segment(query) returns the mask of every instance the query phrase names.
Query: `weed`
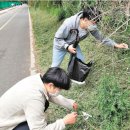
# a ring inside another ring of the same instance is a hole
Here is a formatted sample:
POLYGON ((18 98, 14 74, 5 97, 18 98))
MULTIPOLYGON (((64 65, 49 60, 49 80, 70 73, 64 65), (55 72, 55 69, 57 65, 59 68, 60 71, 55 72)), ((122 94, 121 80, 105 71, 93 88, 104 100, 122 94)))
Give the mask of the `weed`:
POLYGON ((99 87, 98 94, 98 105, 100 113, 101 121, 101 129, 104 130, 122 130, 122 122, 127 120, 128 118, 128 111, 130 108, 130 103, 128 98, 130 95, 130 93, 127 91, 122 90, 119 86, 119 84, 116 78, 115 79, 115 75, 105 75, 102 79, 99 87))

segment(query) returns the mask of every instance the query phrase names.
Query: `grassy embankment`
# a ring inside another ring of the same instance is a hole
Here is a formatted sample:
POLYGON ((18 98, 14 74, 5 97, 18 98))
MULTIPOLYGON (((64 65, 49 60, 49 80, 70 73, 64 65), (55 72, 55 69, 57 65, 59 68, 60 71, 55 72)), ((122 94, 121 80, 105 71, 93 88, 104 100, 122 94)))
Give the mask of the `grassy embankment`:
MULTIPOLYGON (((87 62, 94 58, 95 63, 92 70, 86 80, 86 85, 80 86, 73 84, 71 88, 68 92, 65 91, 61 93, 67 97, 74 99, 78 102, 79 106, 78 114, 81 114, 82 110, 94 116, 86 122, 80 116, 78 119, 77 124, 66 128, 66 130, 82 130, 89 126, 89 130, 98 130, 102 127, 102 130, 127 130, 130 128, 129 110, 130 108, 128 105, 129 101, 130 75, 130 52, 127 53, 122 50, 114 49, 110 47, 102 46, 96 43, 95 39, 90 36, 80 43, 85 57, 87 62), (114 128, 108 120, 113 120, 115 126, 118 125, 119 129, 116 127, 114 128), (105 127, 106 124, 103 124, 105 121, 108 122, 110 127, 105 127), (128 91, 128 96, 124 95, 122 94, 128 91), (127 113, 123 112, 125 111, 127 110, 127 113), (109 116, 112 116, 108 119, 109 116), (111 117, 115 117, 111 119, 111 117)), ((52 59, 52 53, 53 41, 54 35, 56 31, 61 24, 61 23, 57 22, 57 18, 50 13, 45 10, 41 10, 37 9, 38 10, 31 9, 31 15, 33 23, 33 30, 35 38, 35 47, 37 67, 40 72, 44 72, 50 67, 52 59)), ((51 122, 55 121, 58 117, 61 118, 67 113, 64 109, 59 107, 55 105, 51 105, 49 113, 49 121, 51 122)), ((69 59, 69 55, 67 55, 64 60, 61 67, 66 70, 68 61, 69 59)), ((130 28, 128 28, 126 34, 130 33, 130 28)), ((127 38, 126 43, 129 42, 127 38)), ((123 33, 122 36, 123 38, 123 33)))

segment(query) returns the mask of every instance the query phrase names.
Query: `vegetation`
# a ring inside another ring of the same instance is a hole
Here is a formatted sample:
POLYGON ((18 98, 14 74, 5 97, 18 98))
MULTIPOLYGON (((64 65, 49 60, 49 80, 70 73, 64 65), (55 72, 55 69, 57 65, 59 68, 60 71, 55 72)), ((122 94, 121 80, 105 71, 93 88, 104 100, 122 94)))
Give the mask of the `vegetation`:
POLYGON ((100 118, 102 123, 101 125, 101 129, 114 130, 121 130, 122 126, 124 125, 123 121, 127 122, 128 118, 128 111, 130 108, 130 101, 128 99, 130 93, 127 90, 127 88, 125 91, 120 88, 117 79, 114 77, 116 76, 108 75, 103 78, 99 87, 98 99, 98 103, 100 112, 100 118))
MULTIPOLYGON (((72 126, 67 126, 66 130, 123 130, 129 130, 130 126, 130 77, 130 51, 122 49, 116 49, 102 45, 96 41, 91 35, 80 43, 83 52, 87 62, 93 59, 95 62, 93 67, 89 75, 86 80, 86 85, 79 86, 73 83, 71 89, 67 92, 63 91, 62 94, 67 97, 74 99, 78 102, 79 105, 78 114, 81 115, 83 111, 89 113, 93 117, 86 120, 80 115, 76 124, 72 126)), ((78 12, 81 8, 85 6, 96 5, 102 12, 102 20, 98 25, 100 30, 107 36, 113 39, 119 43, 125 42, 130 46, 130 40, 129 35, 130 31, 129 18, 127 14, 129 14, 128 7, 129 1, 109 1, 111 2, 94 0, 95 1, 86 1, 79 0, 75 1, 71 1, 75 3, 64 1, 47 1, 43 2, 39 1, 34 1, 30 2, 31 8, 30 8, 33 25, 33 29, 35 40, 35 46, 36 58, 39 72, 45 72, 49 66, 50 67, 52 59, 53 40, 55 33, 60 25, 61 25, 65 17, 68 17, 73 14, 78 12)), ((55 105, 51 104, 48 116, 49 116, 49 122, 54 122, 57 118, 61 118, 67 114, 68 110, 59 107, 55 105)), ((68 54, 62 64, 61 67, 66 70, 69 59, 69 54, 68 54)))

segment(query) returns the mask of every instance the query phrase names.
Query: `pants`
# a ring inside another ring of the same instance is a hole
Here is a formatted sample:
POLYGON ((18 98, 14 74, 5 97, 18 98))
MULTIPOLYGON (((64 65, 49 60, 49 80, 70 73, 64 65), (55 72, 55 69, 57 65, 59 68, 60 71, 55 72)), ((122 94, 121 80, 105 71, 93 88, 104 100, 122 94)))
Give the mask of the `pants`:
MULTIPOLYGON (((59 67, 61 64, 67 52, 66 50, 62 49, 57 49, 54 44, 53 48, 53 52, 52 63, 51 67, 59 67)), ((83 57, 79 44, 76 48, 76 52, 78 53, 76 53, 78 58, 82 60, 83 62, 84 60, 84 55, 83 57)))
POLYGON ((13 129, 14 130, 29 130, 29 128, 27 122, 24 122, 20 124, 13 129))

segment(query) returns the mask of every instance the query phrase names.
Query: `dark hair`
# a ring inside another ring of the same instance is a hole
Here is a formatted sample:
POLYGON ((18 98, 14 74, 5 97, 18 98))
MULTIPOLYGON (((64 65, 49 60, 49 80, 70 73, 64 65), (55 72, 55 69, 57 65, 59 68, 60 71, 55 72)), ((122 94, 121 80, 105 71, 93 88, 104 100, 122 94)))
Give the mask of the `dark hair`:
POLYGON ((100 21, 102 17, 101 16, 101 12, 95 7, 88 7, 84 8, 82 17, 80 18, 87 18, 89 20, 93 20, 97 22, 99 22, 100 21))
POLYGON ((53 68, 49 68, 45 74, 41 78, 44 84, 45 83, 53 83, 55 87, 59 87, 57 88, 68 90, 70 88, 71 84, 70 78, 68 76, 64 70, 60 68, 56 67, 51 67, 53 68))

